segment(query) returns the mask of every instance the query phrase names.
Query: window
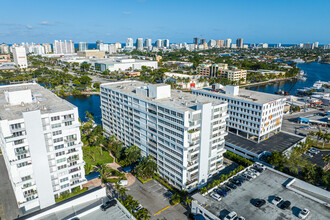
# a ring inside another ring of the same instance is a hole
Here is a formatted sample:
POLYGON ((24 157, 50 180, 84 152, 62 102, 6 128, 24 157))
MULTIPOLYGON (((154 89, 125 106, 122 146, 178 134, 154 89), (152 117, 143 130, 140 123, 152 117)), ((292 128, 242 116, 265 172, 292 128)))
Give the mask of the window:
POLYGON ((66 164, 62 165, 57 167, 59 171, 60 170, 66 168, 66 164))
POLYGON ((55 121, 60 120, 60 116, 53 116, 55 117, 51 117, 51 121, 55 121))
POLYGON ((66 161, 66 158, 62 158, 60 159, 59 159, 55 162, 60 163, 61 163, 66 161))
POLYGON ((61 151, 61 152, 56 153, 56 157, 61 156, 65 154, 65 151, 61 151))
POLYGON ((55 131, 53 132, 53 136, 56 136, 62 134, 62 131, 60 129, 59 131, 55 131))
POLYGON ((10 125, 12 127, 10 128, 14 130, 15 129, 20 129, 21 127, 21 123, 19 123, 10 125))
POLYGON ((14 145, 18 145, 24 143, 24 141, 25 140, 22 139, 14 141, 14 145))
POLYGON ((65 122, 65 126, 71 126, 72 125, 72 121, 68 121, 70 122, 65 122))
POLYGON ((17 166, 18 168, 23 167, 29 165, 28 162, 24 162, 17 164, 17 166))
POLYGON ((64 177, 66 178, 60 179, 60 181, 61 183, 67 181, 68 181, 68 177, 64 177))
POLYGON ((53 128, 57 128, 61 127, 61 123, 59 123, 51 125, 52 128, 55 129, 53 128))
POLYGON ((62 189, 69 187, 69 183, 67 184, 65 184, 61 186, 61 190, 62 189))
POLYGON ((56 151, 57 150, 64 148, 64 144, 60 144, 62 145, 58 145, 54 147, 56 151))
POLYGON ((32 178, 29 174, 28 176, 25 176, 21 178, 23 180, 21 181, 26 181, 32 178))
POLYGON ((62 136, 61 138, 57 138, 52 141, 55 143, 57 143, 63 141, 63 140, 62 136))

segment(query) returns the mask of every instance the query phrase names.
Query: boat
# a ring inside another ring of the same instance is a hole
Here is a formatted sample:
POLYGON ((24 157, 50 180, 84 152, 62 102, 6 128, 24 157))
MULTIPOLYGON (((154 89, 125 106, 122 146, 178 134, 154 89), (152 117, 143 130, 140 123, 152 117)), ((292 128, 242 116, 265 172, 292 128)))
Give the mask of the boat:
POLYGON ((302 76, 298 79, 300 80, 305 81, 308 79, 306 77, 302 76))
POLYGON ((318 81, 313 84, 313 88, 317 89, 321 89, 323 85, 324 84, 328 84, 325 82, 323 82, 319 80, 320 81, 318 81))

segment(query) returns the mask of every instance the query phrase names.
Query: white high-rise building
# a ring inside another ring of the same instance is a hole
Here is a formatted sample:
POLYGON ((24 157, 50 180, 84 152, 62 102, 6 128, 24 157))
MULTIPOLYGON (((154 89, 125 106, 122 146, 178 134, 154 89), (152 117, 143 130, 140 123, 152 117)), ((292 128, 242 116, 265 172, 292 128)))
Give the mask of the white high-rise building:
POLYGON ((122 44, 118 42, 116 43, 115 44, 116 49, 121 49, 122 48, 122 44))
POLYGON ((227 48, 230 48, 231 46, 231 44, 232 40, 230 39, 226 39, 225 41, 225 45, 223 45, 227 48))
POLYGON ((107 135, 116 135, 126 146, 137 145, 141 150, 143 156, 148 155, 152 156, 158 164, 158 173, 176 187, 190 191, 198 187, 205 185, 209 177, 218 172, 223 167, 224 139, 226 134, 225 127, 227 115, 227 103, 222 101, 204 97, 197 97, 189 93, 185 93, 175 90, 171 90, 170 85, 162 84, 151 85, 136 81, 108 83, 101 85, 101 101, 102 119, 103 127, 107 135))
POLYGON ((127 38, 126 43, 126 47, 133 48, 133 39, 131 38, 127 38))
POLYGON ((315 48, 318 48, 319 44, 319 42, 315 42, 314 45, 315 48))
POLYGON ((216 45, 216 41, 212 39, 208 42, 208 47, 211 48, 215 47, 216 45))
POLYGON ((109 51, 109 44, 100 43, 98 46, 99 50, 102 51, 109 51))
POLYGON ((163 47, 163 43, 162 39, 158 39, 156 42, 156 47, 158 48, 162 48, 163 47))
POLYGON ((167 48, 171 47, 170 46, 169 39, 164 39, 163 42, 164 45, 163 46, 167 48))
POLYGON ((8 54, 9 52, 9 46, 6 44, 4 43, 0 45, 0 52, 3 54, 8 54))
POLYGON ((324 44, 324 49, 330 49, 330 44, 326 44, 325 46, 324 44))
POLYGON ((52 49, 50 44, 48 43, 43 43, 42 45, 45 49, 45 53, 48 54, 52 52, 52 49))
POLYGON ((117 52, 117 48, 115 44, 111 44, 110 46, 109 44, 109 52, 108 50, 109 54, 113 54, 117 52))
POLYGON ((83 51, 88 50, 88 47, 86 42, 79 42, 79 51, 83 51))
POLYGON ((82 184, 86 183, 80 131, 80 123, 78 120, 78 109, 70 103, 58 97, 40 85, 39 84, 24 84, 5 86, 0 86, 0 99, 3 104, 0 108, 0 144, 4 159, 19 208, 23 208, 27 211, 36 208, 44 208, 49 206, 55 204, 55 197, 65 192, 69 192, 76 187, 82 187, 82 184))
POLYGON ((153 49, 152 48, 152 40, 150 39, 145 39, 145 47, 149 50, 153 49))
POLYGON ((302 48, 305 49, 314 49, 314 43, 304 43, 302 48))
POLYGON ((137 38, 136 43, 136 49, 142 51, 143 49, 143 38, 137 38))
POLYGON ((63 42, 60 40, 61 41, 55 40, 53 44, 53 48, 54 54, 73 54, 75 51, 74 47, 74 43, 70 40, 71 41, 66 41, 66 40, 63 42))
POLYGON ((21 46, 17 47, 14 47, 13 50, 13 56, 15 65, 19 68, 26 68, 28 67, 27 60, 26 51, 25 47, 21 46))
POLYGON ((35 45, 31 48, 33 48, 33 53, 39 55, 45 54, 45 47, 40 45, 35 45))

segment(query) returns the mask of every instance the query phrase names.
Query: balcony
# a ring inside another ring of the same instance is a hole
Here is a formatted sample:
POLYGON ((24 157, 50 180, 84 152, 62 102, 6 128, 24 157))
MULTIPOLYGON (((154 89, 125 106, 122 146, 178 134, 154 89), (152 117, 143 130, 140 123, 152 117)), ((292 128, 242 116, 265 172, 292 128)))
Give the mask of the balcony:
POLYGON ((68 163, 73 162, 79 160, 79 156, 78 155, 75 155, 68 157, 67 161, 68 163))
POLYGON ((15 151, 15 155, 17 156, 28 153, 30 152, 26 149, 22 149, 18 151, 15 151))
POLYGON ((74 117, 69 117, 71 118, 66 118, 62 120, 62 123, 73 121, 75 120, 74 117))

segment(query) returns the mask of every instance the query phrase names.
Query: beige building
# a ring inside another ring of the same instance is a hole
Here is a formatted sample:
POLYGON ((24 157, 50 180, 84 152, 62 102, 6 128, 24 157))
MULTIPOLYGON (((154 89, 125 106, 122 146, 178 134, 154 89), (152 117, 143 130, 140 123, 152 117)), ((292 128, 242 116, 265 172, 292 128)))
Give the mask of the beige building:
POLYGON ((52 49, 50 44, 48 43, 43 43, 42 46, 44 47, 46 55, 47 54, 48 54, 52 52, 52 49))
POLYGON ((243 79, 242 83, 246 83, 247 70, 239 69, 235 69, 231 70, 225 70, 225 75, 229 80, 233 81, 238 82, 242 79, 243 79))
POLYGON ((105 57, 105 51, 93 50, 87 50, 83 51, 78 51, 77 54, 78 56, 88 58, 96 58, 100 59, 105 57))
POLYGON ((228 64, 223 63, 219 63, 217 64, 202 64, 197 67, 197 73, 204 76, 209 77, 219 77, 223 71, 228 69, 228 64))
POLYGON ((10 62, 11 61, 10 58, 10 54, 4 54, 2 55, 1 53, 0 58, 0 64, 3 63, 10 62))

